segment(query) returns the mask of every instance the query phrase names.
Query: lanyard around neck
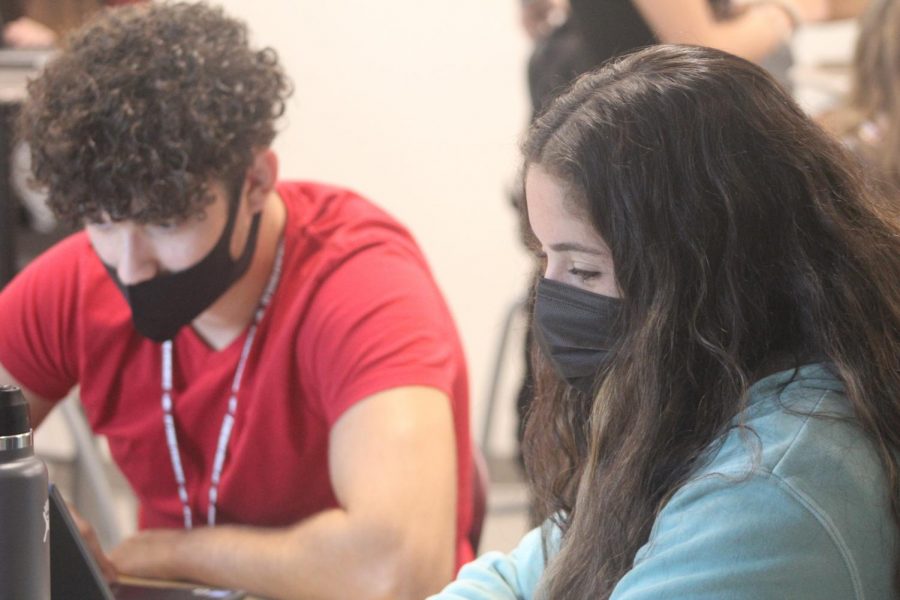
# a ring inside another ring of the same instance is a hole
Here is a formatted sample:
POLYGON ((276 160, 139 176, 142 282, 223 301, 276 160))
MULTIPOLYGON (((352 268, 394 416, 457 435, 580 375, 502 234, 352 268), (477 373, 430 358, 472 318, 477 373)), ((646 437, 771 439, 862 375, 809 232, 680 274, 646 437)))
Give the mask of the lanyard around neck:
MULTIPOLYGON (((272 272, 254 315, 253 321, 244 342, 232 384, 226 412, 218 436, 209 491, 207 522, 209 526, 215 525, 218 488, 235 419, 239 392, 245 366, 259 325, 274 292, 280 277, 283 255, 283 241, 279 243, 272 272)), ((193 519, 179 447, 174 418, 172 396, 173 348, 172 339, 162 343, 162 398, 163 420, 169 454, 178 489, 178 495, 182 505, 185 529, 192 529, 193 519)))

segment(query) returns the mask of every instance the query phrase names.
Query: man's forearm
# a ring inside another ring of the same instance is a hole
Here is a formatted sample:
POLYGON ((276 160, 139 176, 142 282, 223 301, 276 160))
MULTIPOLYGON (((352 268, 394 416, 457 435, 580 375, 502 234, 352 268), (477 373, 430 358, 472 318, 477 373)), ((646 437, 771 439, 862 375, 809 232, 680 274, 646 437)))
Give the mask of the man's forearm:
POLYGON ((870 4, 871 0, 829 0, 829 19, 835 20, 853 18, 861 14, 870 4))
POLYGON ((200 528, 187 532, 147 532, 127 541, 112 554, 113 561, 122 573, 136 575, 196 581, 219 586, 244 589, 254 594, 274 598, 301 598, 305 600, 408 598, 420 599, 440 589, 453 575, 453 543, 449 541, 429 554, 429 547, 412 553, 398 532, 375 522, 353 520, 345 511, 336 509, 323 512, 293 527, 271 529, 235 526, 200 528))
POLYGON ((440 590, 452 578, 456 555, 457 469, 452 415, 448 398, 437 389, 414 387, 392 389, 369 397, 347 410, 332 429, 329 451, 330 479, 341 508, 322 511, 292 526, 283 528, 223 526, 189 531, 149 531, 128 539, 111 556, 120 573, 149 577, 177 578, 245 589, 259 596, 312 600, 421 599, 440 590))

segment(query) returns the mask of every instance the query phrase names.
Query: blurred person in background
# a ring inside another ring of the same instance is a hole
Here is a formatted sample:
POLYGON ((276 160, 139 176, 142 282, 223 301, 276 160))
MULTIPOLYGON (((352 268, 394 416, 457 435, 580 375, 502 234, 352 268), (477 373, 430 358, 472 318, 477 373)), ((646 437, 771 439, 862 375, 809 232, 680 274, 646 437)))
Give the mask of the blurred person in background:
POLYGON ((843 105, 823 116, 821 121, 845 142, 859 157, 867 168, 874 186, 884 193, 890 194, 896 201, 900 201, 900 0, 875 0, 859 22, 859 34, 852 66, 852 89, 843 105))
POLYGON ((529 65, 529 77, 533 108, 536 114, 544 103, 577 75, 600 65, 610 59, 656 43, 685 43, 717 48, 762 64, 771 70, 784 85, 788 83, 787 72, 791 62, 788 44, 795 30, 802 24, 824 20, 835 15, 827 0, 683 0, 676 2, 656 0, 523 0, 523 26, 537 44, 529 65))

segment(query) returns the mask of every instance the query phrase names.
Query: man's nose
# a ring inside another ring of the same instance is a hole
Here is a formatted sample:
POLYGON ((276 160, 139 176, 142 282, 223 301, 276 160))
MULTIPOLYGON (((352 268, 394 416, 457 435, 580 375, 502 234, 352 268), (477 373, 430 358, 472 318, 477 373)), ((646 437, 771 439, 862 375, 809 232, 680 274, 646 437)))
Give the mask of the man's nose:
POLYGON ((134 285, 153 278, 159 271, 155 260, 142 237, 140 231, 135 228, 124 232, 120 241, 120 252, 116 270, 119 281, 124 285, 134 285))

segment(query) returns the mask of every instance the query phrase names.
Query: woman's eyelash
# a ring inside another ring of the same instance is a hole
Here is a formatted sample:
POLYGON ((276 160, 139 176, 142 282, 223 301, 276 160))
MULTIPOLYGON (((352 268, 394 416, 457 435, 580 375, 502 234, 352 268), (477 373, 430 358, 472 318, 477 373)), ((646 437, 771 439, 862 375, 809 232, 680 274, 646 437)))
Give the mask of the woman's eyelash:
POLYGON ((572 267, 567 271, 572 275, 578 277, 583 281, 588 281, 596 278, 600 276, 602 272, 596 271, 588 271, 572 267))

